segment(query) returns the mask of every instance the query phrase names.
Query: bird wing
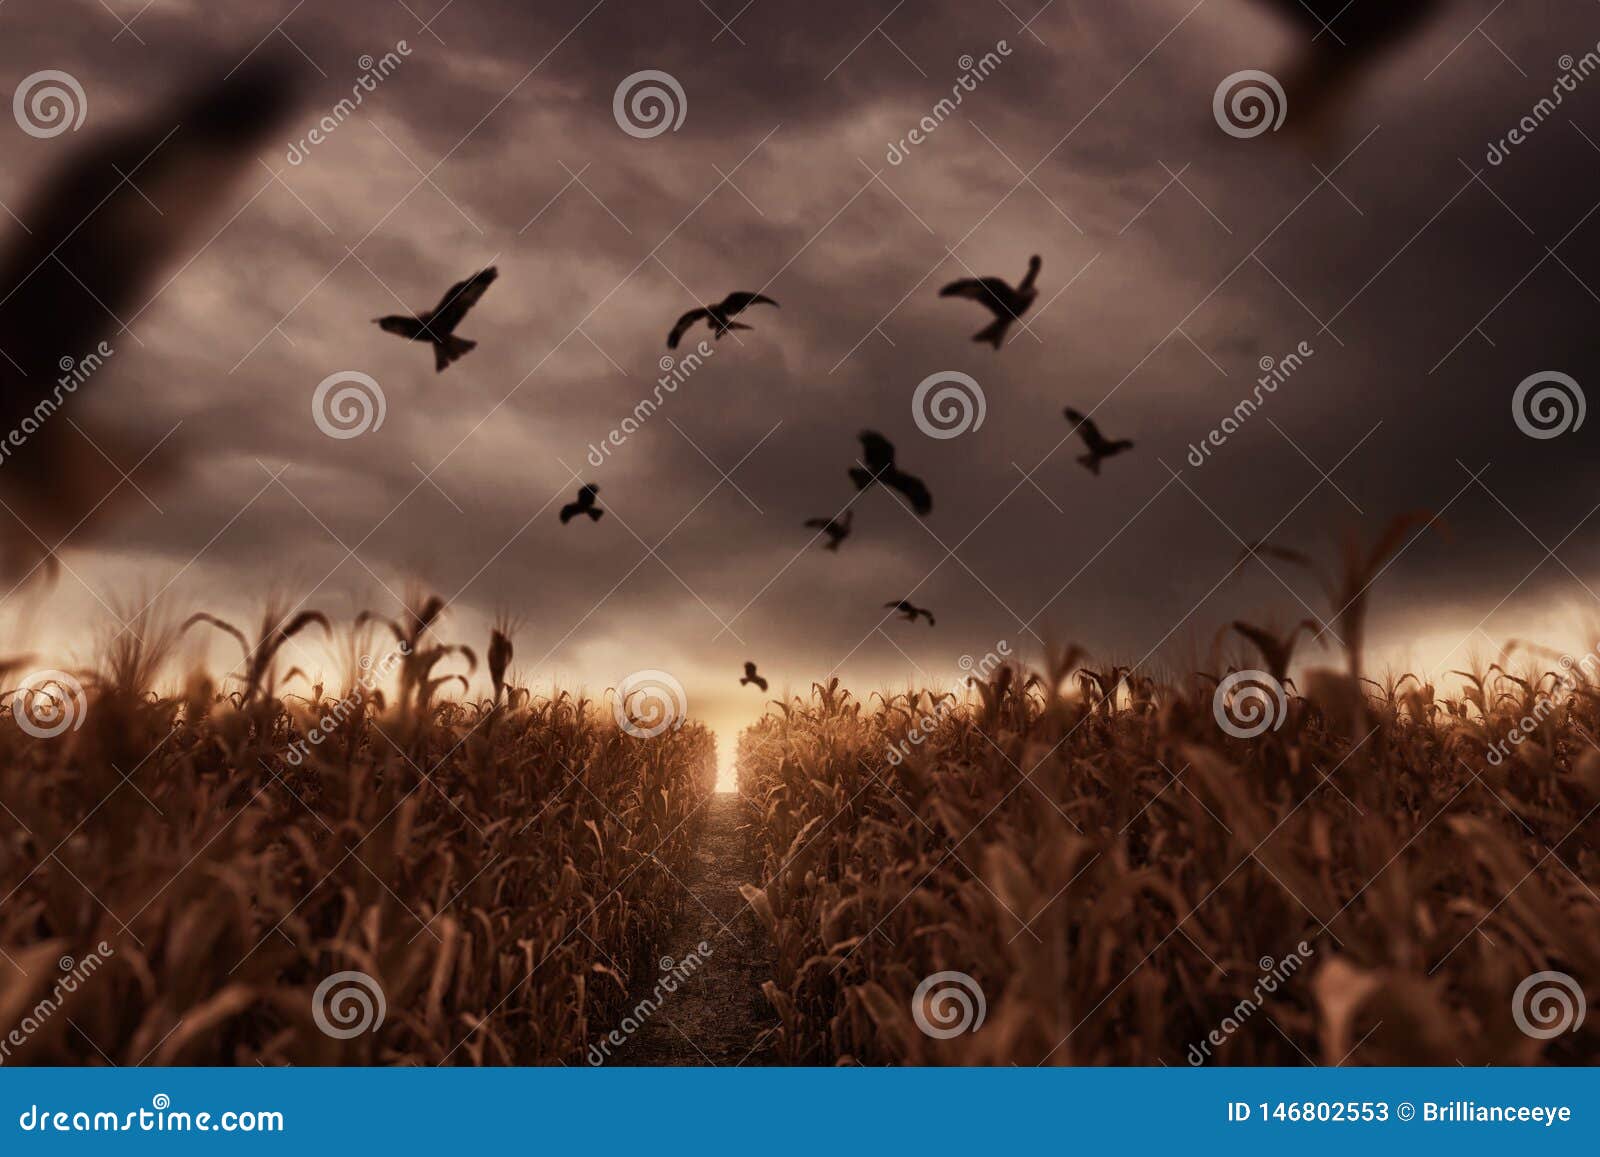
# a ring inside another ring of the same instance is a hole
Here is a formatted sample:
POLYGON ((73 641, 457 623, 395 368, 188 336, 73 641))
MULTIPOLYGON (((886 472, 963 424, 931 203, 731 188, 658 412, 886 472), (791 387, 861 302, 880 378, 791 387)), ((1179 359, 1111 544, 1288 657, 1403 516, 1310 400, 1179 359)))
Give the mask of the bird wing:
POLYGON ((449 335, 463 319, 468 311, 477 303, 498 275, 496 267, 490 267, 466 279, 453 285, 436 307, 423 317, 431 333, 441 337, 449 335))
POLYGON ((862 456, 867 466, 875 474, 893 466, 895 457, 895 448, 885 437, 874 431, 863 431, 859 436, 863 452, 862 456))
POLYGON ((824 518, 813 518, 805 521, 803 525, 808 528, 819 529, 825 529, 831 525, 831 520, 824 518))
POLYGON ((1353 5, 1346 0, 1264 0, 1265 6, 1272 8, 1284 19, 1295 22, 1314 33, 1325 33, 1335 44, 1352 46, 1358 49, 1370 48, 1408 33, 1438 6, 1438 0, 1389 0, 1381 4, 1370 1, 1353 5))
POLYGON ((918 477, 893 468, 880 477, 883 482, 905 495, 918 515, 925 516, 931 512, 932 506, 931 494, 924 482, 918 477))
POLYGON ((1063 411, 1068 420, 1077 424, 1077 431, 1088 448, 1093 452, 1099 452, 1107 448, 1107 442, 1092 419, 1070 407, 1063 411))
MULTIPOLYGON (((115 326, 165 291, 157 281, 173 260, 192 252, 213 212, 230 199, 233 181, 298 105, 292 69, 263 55, 219 81, 208 81, 134 117, 129 125, 63 154, 62 165, 40 183, 16 215, 27 227, 12 230, 0 253, 0 427, 14 430, 56 387, 64 360, 83 363, 125 343, 115 326)), ((66 422, 49 422, 6 458, 2 485, 12 511, 34 532, 15 537, 3 531, 7 567, 38 548, 38 537, 55 541, 97 507, 120 480, 101 455, 118 458, 119 434, 79 412, 85 435, 66 422)), ((115 499, 99 510, 103 516, 117 504, 115 499)), ((52 144, 69 150, 66 137, 52 144)), ((181 280, 170 292, 185 294, 181 280)))
POLYGON ((675 349, 683 336, 694 323, 701 319, 710 317, 710 311, 704 308, 697 308, 682 315, 675 324, 669 335, 667 342, 668 348, 675 349))
POLYGON ((987 302, 994 300, 1002 300, 1011 293, 1011 288, 1003 279, 991 277, 979 279, 962 279, 944 286, 940 291, 940 297, 958 297, 987 302))
POLYGON ((737 314, 752 305, 759 304, 770 304, 777 307, 778 303, 773 299, 760 293, 742 292, 736 292, 728 295, 720 305, 720 310, 726 315, 737 314))
POLYGON ((382 318, 376 319, 376 323, 386 332, 394 333, 412 340, 420 339, 424 335, 425 324, 417 318, 404 315, 390 315, 382 318))

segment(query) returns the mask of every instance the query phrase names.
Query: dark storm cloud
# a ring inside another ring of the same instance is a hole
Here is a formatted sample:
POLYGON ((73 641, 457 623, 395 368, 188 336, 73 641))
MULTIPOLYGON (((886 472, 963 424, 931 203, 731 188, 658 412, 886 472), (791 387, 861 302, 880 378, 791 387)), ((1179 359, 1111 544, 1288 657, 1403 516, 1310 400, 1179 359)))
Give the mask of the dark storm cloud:
MULTIPOLYGON (((10 87, 41 66, 71 70, 90 93, 91 125, 126 114, 200 61, 235 60, 254 44, 307 59, 305 123, 263 165, 240 181, 235 208, 252 200, 136 320, 133 347, 86 406, 98 421, 163 431, 181 419, 191 481, 133 513, 103 550, 67 558, 103 594, 126 580, 131 558, 162 583, 199 555, 172 590, 184 604, 245 606, 275 577, 318 606, 387 595, 415 574, 457 603, 464 633, 497 607, 521 613, 520 660, 598 688, 641 666, 679 670, 702 706, 754 711, 733 681, 744 657, 797 690, 833 667, 858 682, 958 677, 957 656, 1071 638, 1129 659, 1201 639, 1237 613, 1298 618, 1307 610, 1259 566, 1217 587, 1247 540, 1264 534, 1329 555, 1342 525, 1373 533, 1395 512, 1445 508, 1451 538, 1429 534, 1385 576, 1377 611, 1389 634, 1468 632, 1571 529, 1596 502, 1591 429, 1546 443, 1522 437, 1511 422, 1511 390, 1539 369, 1597 381, 1592 334, 1600 283, 1599 152, 1600 79, 1590 81, 1498 168, 1483 155, 1600 36, 1600 13, 1532 0, 1503 6, 1464 0, 1371 74, 1328 141, 1227 138, 1211 118, 1212 91, 1229 72, 1284 67, 1300 36, 1246 0, 1047 6, 1027 31, 1000 4, 752 4, 727 33, 700 3, 452 4, 426 30, 398 3, 154 5, 124 34, 101 6, 13 2, 0 9, 0 74, 10 87), (739 288, 776 296, 596 468, 585 456, 653 391, 666 332, 679 312, 739 288), (925 525, 876 489, 856 500, 856 532, 837 555, 806 550, 801 521, 842 508, 860 428, 881 429, 936 495, 925 525), (430 307, 449 284, 492 261, 502 276, 459 329, 480 348, 439 376, 426 349, 378 332, 371 317, 430 307), (937 286, 971 272, 1020 278, 1031 252, 1044 256, 1041 304, 998 356, 968 340, 984 321, 973 303, 938 299, 937 286), (910 420, 911 390, 938 369, 972 373, 988 398, 983 429, 946 442, 923 437, 910 420), (385 389, 385 425, 348 442, 324 438, 310 420, 310 392, 328 373, 369 372, 385 389), (671 72, 689 97, 682 130, 644 141, 622 133, 611 115, 616 84, 642 68, 671 72), (1316 353, 1199 469, 1185 458, 1252 388, 1261 356, 1282 357, 1304 340, 1316 353), (285 160, 290 143, 352 90, 363 53, 380 57, 404 39, 410 54, 300 165, 285 160), (1010 54, 902 164, 884 160, 964 71, 1003 39, 1010 54), (1139 448, 1090 478, 1059 411, 1069 403, 1139 448), (600 484, 607 520, 560 527, 554 511, 578 486, 568 470, 600 484), (940 614, 937 630, 881 621, 883 601, 910 594, 940 614)), ((0 197, 10 206, 74 140, 35 141, 9 128, 0 197)), ((1505 631, 1555 600, 1590 597, 1550 561, 1500 610, 1505 631)), ((1587 525, 1559 553, 1585 579, 1595 555, 1587 525)), ((1307 576, 1279 570, 1306 604, 1325 609, 1307 576)))

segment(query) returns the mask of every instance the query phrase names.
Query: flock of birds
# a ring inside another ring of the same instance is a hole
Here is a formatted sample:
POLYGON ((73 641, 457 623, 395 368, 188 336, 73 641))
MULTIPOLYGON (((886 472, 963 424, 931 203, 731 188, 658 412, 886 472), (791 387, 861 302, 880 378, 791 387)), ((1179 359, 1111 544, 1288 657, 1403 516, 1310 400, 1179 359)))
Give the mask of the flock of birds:
MULTIPOLYGON (((251 166, 302 105, 299 62, 260 52, 219 81, 201 83, 70 153, 14 217, 25 226, 0 254, 0 429, 21 427, 54 389, 59 371, 125 330, 112 325, 120 317, 142 313, 163 271, 202 238, 202 224, 220 204, 232 178, 251 166)), ((92 413, 79 422, 38 422, 26 442, 7 455, 0 482, 6 516, 0 519, 0 566, 10 577, 57 562, 51 542, 82 541, 128 498, 113 460, 139 461, 146 486, 158 483, 168 450, 146 462, 118 431, 94 422, 92 413)), ((1300 124, 1315 126, 1367 65, 1411 35, 1443 8, 1443 0, 1262 0, 1307 33, 1301 58, 1281 75, 1300 124)), ((383 331, 432 346, 437 372, 465 356, 477 344, 455 332, 499 275, 491 266, 450 287, 439 303, 425 313, 375 318, 383 331)), ((1036 255, 1016 286, 998 277, 962 279, 941 288, 939 296, 973 301, 993 316, 973 340, 1000 349, 1010 329, 1036 302, 1042 262, 1036 255)), ((877 431, 861 431, 861 459, 847 472, 859 491, 877 484, 902 495, 919 517, 931 513, 932 497, 926 482, 899 466, 894 445, 877 431)), ((779 306, 763 293, 737 292, 682 314, 666 336, 672 350, 697 323, 705 322, 714 338, 751 327, 741 320, 753 306, 779 306)), ((1063 412, 1087 450, 1078 461, 1097 476, 1104 461, 1133 449, 1132 441, 1106 438, 1088 416, 1070 407, 1063 412)), ((596 485, 586 483, 558 513, 562 523, 603 518, 596 485)), ((852 533, 853 514, 848 508, 837 515, 805 521, 835 553, 852 533)), ((912 623, 935 615, 904 598, 884 604, 912 623)), ((740 683, 766 690, 766 682, 749 662, 740 683)))
MULTIPOLYGON (((391 315, 374 320, 383 330, 413 340, 432 343, 436 369, 439 373, 475 347, 476 342, 458 337, 454 331, 499 275, 491 266, 452 286, 434 308, 416 315, 391 315)), ((1042 259, 1037 255, 1030 258, 1026 275, 1015 287, 999 277, 960 279, 943 287, 938 296, 973 300, 988 309, 995 319, 971 339, 999 350, 1008 331, 1036 302, 1042 259)), ((901 493, 918 516, 931 514, 933 497, 924 480, 898 467, 895 446, 879 432, 868 430, 860 432, 861 457, 847 472, 859 492, 877 484, 901 493)), ((733 319, 755 304, 778 306, 779 302, 759 292, 736 291, 717 302, 688 311, 678 318, 667 336, 667 347, 674 350, 694 324, 705 321, 717 341, 729 332, 754 328, 733 319)), ((1133 441, 1107 439, 1088 416, 1069 406, 1063 411, 1088 450, 1078 461, 1098 477, 1102 461, 1133 449, 1133 441)), ((803 525, 827 538, 823 549, 836 552, 852 530, 854 512, 847 509, 836 516, 807 519, 803 525)), ((584 483, 573 501, 560 508, 559 519, 563 525, 583 516, 597 523, 606 512, 597 504, 598 484, 584 483)), ((935 614, 900 597, 883 604, 912 624, 923 618, 934 627, 935 614)), ((755 663, 747 662, 741 684, 767 689, 766 680, 757 674, 755 663)))

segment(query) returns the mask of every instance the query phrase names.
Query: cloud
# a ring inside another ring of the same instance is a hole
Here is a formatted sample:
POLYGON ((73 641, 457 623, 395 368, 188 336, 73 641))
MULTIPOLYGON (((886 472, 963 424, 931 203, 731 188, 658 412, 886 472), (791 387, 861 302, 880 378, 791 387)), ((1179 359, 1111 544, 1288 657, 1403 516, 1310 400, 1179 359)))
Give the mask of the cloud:
MULTIPOLYGON (((1427 536, 1385 575, 1376 610, 1386 636, 1468 629, 1514 589, 1487 631, 1550 599, 1584 601, 1594 553, 1582 528, 1545 560, 1590 508, 1597 467, 1583 436, 1534 443, 1511 424, 1511 390, 1538 369, 1599 381, 1590 337, 1600 296, 1590 171, 1600 130, 1600 83, 1569 96, 1554 120, 1497 169, 1483 154, 1556 80, 1555 60, 1600 41, 1600 17, 1548 3, 1491 16, 1482 37, 1463 38, 1491 5, 1460 3, 1370 73, 1322 147, 1289 134, 1238 142, 1211 120, 1212 90, 1237 68, 1284 68, 1304 37, 1250 3, 1045 8, 1026 31, 1002 6, 938 5, 881 13, 842 3, 751 7, 726 31, 697 3, 657 12, 585 3, 449 7, 426 29, 392 3, 297 9, 281 29, 306 56, 307 127, 357 83, 359 58, 406 40, 412 54, 299 166, 269 152, 237 196, 244 208, 133 324, 145 347, 121 354, 92 404, 100 421, 164 428, 181 419, 190 482, 131 508, 102 553, 68 551, 75 572, 102 593, 128 581, 129 556, 157 583, 184 570, 171 595, 189 605, 250 604, 270 577, 302 574, 312 606, 398 591, 413 574, 456 601, 458 630, 476 631, 497 606, 525 617, 518 656, 598 689, 643 666, 678 670, 728 716, 757 707, 721 689, 748 656, 796 690, 833 668, 859 685, 949 675, 959 654, 1073 638, 1128 659, 1182 646, 1243 611, 1324 609, 1304 576, 1231 568, 1245 541, 1265 534, 1328 554, 1347 523, 1370 535, 1395 512, 1442 509, 1452 537, 1427 536), (731 338, 598 469, 584 459, 655 387, 666 331, 680 312, 734 289, 763 289, 783 303, 731 338), (836 512, 855 495, 847 476, 861 428, 881 429, 935 491, 935 514, 921 524, 879 490, 856 499, 856 533, 836 556, 808 548, 803 519, 836 512), (493 261, 503 275, 460 329, 480 347, 440 376, 426 350, 377 331, 371 317, 431 306, 448 284, 493 261), (982 314, 936 288, 971 273, 1019 278, 1031 252, 1044 256, 1040 305, 999 355, 970 343, 982 314), (983 430, 945 443, 921 437, 910 419, 910 391, 931 371, 973 374, 989 405, 983 430), (308 409, 316 382, 345 368, 372 374, 388 402, 382 429, 342 443, 319 434, 308 409), (676 76, 689 105, 681 130, 639 141, 614 123, 611 96, 623 77, 650 67, 676 76), (1317 353, 1203 468, 1185 456, 1252 388, 1261 356, 1279 357, 1305 340, 1317 353), (962 54, 981 55, 1005 39, 1011 53, 901 165, 884 156, 958 82, 962 54), (1070 403, 1139 448, 1090 478, 1059 412, 1070 403), (603 522, 558 525, 576 477, 602 485, 603 522), (883 601, 909 594, 940 613, 934 632, 881 621, 883 601)), ((85 83, 96 122, 123 115, 192 60, 241 54, 272 24, 241 2, 206 10, 159 4, 134 24, 141 46, 86 4, 84 28, 7 7, 4 75, 59 64, 85 83)), ((7 134, 2 199, 12 206, 70 144, 7 134)))

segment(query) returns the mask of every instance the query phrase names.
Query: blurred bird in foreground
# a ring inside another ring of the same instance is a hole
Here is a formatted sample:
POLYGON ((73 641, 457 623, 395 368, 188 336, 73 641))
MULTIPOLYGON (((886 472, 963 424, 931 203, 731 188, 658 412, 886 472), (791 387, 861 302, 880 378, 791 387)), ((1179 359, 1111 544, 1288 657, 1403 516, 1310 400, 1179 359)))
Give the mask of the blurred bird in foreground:
POLYGON ((995 315, 996 320, 973 337, 972 341, 991 344, 997 351, 1012 323, 1020 319, 1031 307, 1039 294, 1034 285, 1042 266, 1042 259, 1037 255, 1030 257, 1028 272, 1015 289, 1001 278, 963 279, 944 286, 940 291, 940 297, 961 297, 979 302, 995 315))
POLYGON ((901 492, 910 502, 917 514, 925 516, 931 512, 932 503, 930 491, 920 479, 899 469, 895 461, 895 447, 885 438, 875 431, 863 431, 859 436, 863 449, 862 457, 867 468, 851 467, 848 472, 860 491, 876 481, 901 492))
POLYGON ((498 275, 496 267, 489 267, 452 286, 435 308, 414 317, 406 315, 391 315, 373 320, 385 331, 403 336, 410 340, 432 342, 438 373, 476 347, 477 342, 456 337, 453 332, 468 312, 480 299, 498 275))
POLYGON ((576 500, 563 506, 559 513, 560 522, 564 525, 573 518, 582 515, 588 515, 592 521, 598 522, 605 512, 594 503, 600 487, 594 484, 584 484, 577 493, 576 500))
POLYGON ((1315 137, 1325 136, 1334 106, 1346 97, 1364 71, 1390 50, 1403 43, 1443 7, 1441 0, 1259 0, 1303 31, 1309 41, 1302 55, 1282 77, 1288 102, 1289 124, 1315 137))
POLYGON ((1133 449, 1134 443, 1128 440, 1111 441, 1105 438, 1092 419, 1068 406, 1064 411, 1065 418, 1076 424, 1076 429, 1089 451, 1077 459, 1093 474, 1099 476, 1101 461, 1133 449))
POLYGON ((680 316, 669 335, 667 343, 669 349, 676 349, 685 333, 698 321, 704 319, 711 327, 717 340, 733 329, 749 330, 752 326, 732 321, 732 317, 754 304, 771 304, 778 308, 776 301, 760 293, 734 292, 726 296, 721 302, 692 310, 680 316))
POLYGON ((930 627, 935 625, 934 615, 929 610, 917 607, 906 599, 897 599, 884 604, 885 609, 895 609, 909 622, 915 623, 919 617, 925 617, 930 627))
POLYGON ((747 660, 744 664, 745 675, 740 680, 740 686, 754 684, 763 692, 768 691, 768 681, 757 673, 757 665, 753 662, 747 660))
POLYGON ((804 523, 805 527, 821 531, 829 540, 822 549, 836 552, 841 542, 850 534, 854 511, 845 511, 842 517, 809 519, 804 523))
MULTIPOLYGON (((136 322, 150 304, 178 280, 158 281, 168 268, 197 257, 211 219, 230 202, 231 180, 247 169, 296 106, 285 62, 258 54, 223 80, 206 82, 73 150, 23 204, 13 235, 0 251, 0 441, 6 445, 0 471, 2 569, 19 576, 95 516, 97 523, 128 499, 121 468, 131 468, 150 447, 91 420, 69 400, 87 379, 86 372, 114 374, 100 365, 110 354, 140 343, 125 323, 136 322)), ((161 476, 161 464, 152 459, 139 469, 139 482, 146 490, 161 476)), ((67 150, 66 140, 52 140, 39 147, 67 150)))

